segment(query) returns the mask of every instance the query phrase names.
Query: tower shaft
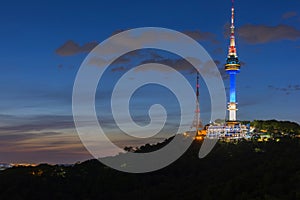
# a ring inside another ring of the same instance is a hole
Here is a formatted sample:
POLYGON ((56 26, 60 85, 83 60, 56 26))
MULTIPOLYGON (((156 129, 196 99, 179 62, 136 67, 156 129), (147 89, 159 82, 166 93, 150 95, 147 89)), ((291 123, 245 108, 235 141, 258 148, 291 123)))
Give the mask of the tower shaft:
POLYGON ((236 82, 236 78, 235 74, 230 74, 230 102, 236 102, 236 86, 235 88, 236 82))

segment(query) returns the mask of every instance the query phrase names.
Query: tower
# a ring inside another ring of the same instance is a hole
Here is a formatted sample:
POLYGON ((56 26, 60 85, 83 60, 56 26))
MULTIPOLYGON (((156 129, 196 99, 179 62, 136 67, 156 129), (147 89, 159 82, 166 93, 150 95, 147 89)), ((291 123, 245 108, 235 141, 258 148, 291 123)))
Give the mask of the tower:
POLYGON ((237 120, 237 116, 236 114, 237 110, 236 91, 236 76, 240 71, 240 67, 241 65, 237 55, 235 36, 235 30, 234 21, 235 17, 234 0, 232 0, 231 16, 230 39, 230 43, 229 47, 228 54, 225 66, 225 71, 229 74, 230 78, 230 92, 229 96, 230 96, 228 104, 229 118, 225 124, 217 123, 210 124, 207 128, 206 138, 210 138, 214 139, 217 138, 221 139, 225 141, 238 141, 243 138, 245 138, 249 132, 249 128, 248 128, 237 120))
POLYGON ((230 97, 228 105, 229 117, 229 122, 236 122, 237 120, 236 113, 238 109, 237 110, 236 91, 236 76, 240 71, 240 62, 238 58, 237 53, 235 42, 235 38, 234 13, 235 9, 234 8, 234 0, 232 0, 231 17, 230 38, 230 42, 227 60, 226 59, 225 69, 228 74, 229 74, 230 78, 230 97))
POLYGON ((196 97, 196 101, 195 103, 196 105, 194 119, 190 128, 191 128, 190 131, 185 132, 184 135, 185 136, 190 137, 192 134, 194 138, 194 140, 202 141, 206 135, 206 130, 202 129, 203 127, 200 117, 200 113, 199 98, 199 86, 200 88, 199 81, 199 73, 197 70, 196 87, 196 91, 195 93, 196 97), (195 131, 193 131, 194 129, 195 127, 195 131))
POLYGON ((195 127, 196 129, 196 135, 197 137, 200 133, 200 129, 202 128, 202 124, 200 118, 200 114, 199 97, 199 72, 197 71, 196 88, 196 103, 195 114, 192 127, 195 127))

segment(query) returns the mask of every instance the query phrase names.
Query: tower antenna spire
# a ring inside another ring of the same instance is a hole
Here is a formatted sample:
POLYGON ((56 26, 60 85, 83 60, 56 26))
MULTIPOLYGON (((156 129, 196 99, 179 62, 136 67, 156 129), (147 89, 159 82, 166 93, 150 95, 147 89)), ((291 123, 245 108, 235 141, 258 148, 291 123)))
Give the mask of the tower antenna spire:
POLYGON ((235 19, 235 15, 234 0, 232 0, 231 17, 231 22, 230 31, 231 29, 230 38, 230 43, 228 56, 232 56, 232 55, 236 57, 237 57, 237 54, 235 42, 235 27, 234 23, 235 19))

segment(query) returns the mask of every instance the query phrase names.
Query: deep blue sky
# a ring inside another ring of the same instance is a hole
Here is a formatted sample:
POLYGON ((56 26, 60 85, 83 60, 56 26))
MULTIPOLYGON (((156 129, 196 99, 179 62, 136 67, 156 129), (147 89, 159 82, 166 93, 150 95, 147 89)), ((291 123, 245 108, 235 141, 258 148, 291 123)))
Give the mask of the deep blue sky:
MULTIPOLYGON (((88 154, 82 146, 76 134, 72 121, 71 101, 72 95, 72 88, 77 71, 81 63, 91 47, 109 37, 118 31, 132 28, 153 26, 167 28, 189 33, 203 45, 217 63, 222 68, 226 58, 229 39, 227 38, 231 1, 219 0, 202 1, 187 0, 185 1, 53 1, 13 1, 2 3, 0 10, 0 64, 1 68, 0 79, 0 162, 72 162, 89 158, 88 154)), ((300 0, 291 0, 261 1, 257 0, 245 1, 236 1, 237 52, 243 64, 241 72, 237 77, 237 96, 239 103, 238 118, 242 120, 263 119, 269 119, 288 120, 300 122, 299 111, 300 84, 299 80, 300 68, 300 0)), ((204 120, 208 120, 208 102, 205 97, 201 97, 204 120)), ((122 66, 118 66, 118 71, 107 73, 108 78, 122 76, 122 66)), ((192 84, 195 78, 194 74, 186 74, 192 84)), ((147 96, 142 93, 140 100, 144 98, 147 103, 151 102, 147 96)), ((224 79, 225 86, 229 85, 228 80, 224 79)))

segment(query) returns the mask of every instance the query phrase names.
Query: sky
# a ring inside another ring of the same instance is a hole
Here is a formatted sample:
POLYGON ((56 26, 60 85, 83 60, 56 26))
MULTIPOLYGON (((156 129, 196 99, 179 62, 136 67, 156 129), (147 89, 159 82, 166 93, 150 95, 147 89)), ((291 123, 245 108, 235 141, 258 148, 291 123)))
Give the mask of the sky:
MULTIPOLYGON (((73 163, 91 158, 91 156, 81 143, 75 129, 72 114, 72 92, 75 78, 81 64, 90 51, 99 43, 115 34, 128 29, 143 27, 162 27, 182 32, 196 40, 205 48, 217 65, 224 79, 224 85, 228 90, 229 80, 223 71, 229 42, 229 31, 231 0, 216 0, 204 1, 200 0, 170 1, 103 1, 8 1, 1 4, 0 13, 0 68, 0 163, 20 162, 35 163, 73 163)), ((300 83, 299 79, 300 69, 300 0, 270 0, 264 1, 254 0, 248 1, 235 1, 236 16, 237 48, 239 58, 242 62, 241 73, 237 75, 237 100, 239 104, 238 120, 268 119, 288 120, 300 123, 299 111, 300 83)), ((190 66, 181 59, 167 52, 151 50, 138 51, 119 59, 106 73, 103 81, 104 89, 99 88, 96 97, 96 111, 109 119, 109 95, 114 83, 129 69, 146 62, 157 62, 170 65, 184 75, 194 88, 196 75, 191 70, 190 66)), ((150 119, 147 115, 149 106, 158 102, 166 106, 172 119, 168 125, 168 131, 176 128, 178 104, 170 92, 157 86, 143 88, 135 94, 136 98, 131 104, 133 117, 139 124, 146 125, 150 119)), ((202 120, 208 124, 210 113, 210 103, 205 83, 201 79, 200 103, 202 120)), ((104 120, 108 132, 116 133, 115 142, 121 146, 143 144, 144 140, 135 140, 122 137, 111 124, 104 120)), ((153 142, 158 140, 153 138, 153 142)))

